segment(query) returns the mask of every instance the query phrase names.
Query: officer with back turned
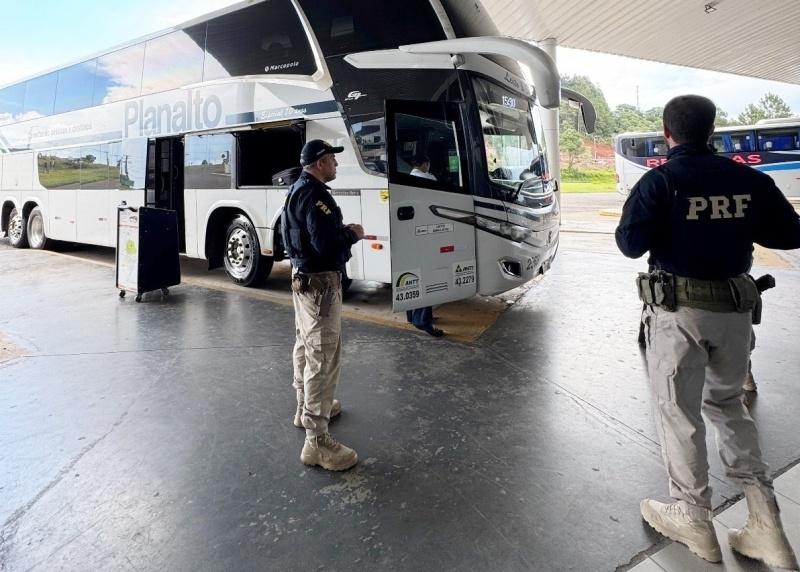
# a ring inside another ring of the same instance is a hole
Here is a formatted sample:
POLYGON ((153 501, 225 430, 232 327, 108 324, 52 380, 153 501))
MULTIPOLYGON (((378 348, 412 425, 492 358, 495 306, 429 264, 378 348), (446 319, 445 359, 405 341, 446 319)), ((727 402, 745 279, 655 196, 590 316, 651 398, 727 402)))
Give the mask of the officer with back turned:
POLYGON ((635 259, 649 251, 650 274, 641 274, 637 282, 639 294, 646 307, 644 319, 648 369, 655 402, 656 420, 673 503, 667 504, 646 498, 641 504, 642 517, 659 532, 682 543, 704 559, 718 563, 722 556, 711 519, 711 499, 703 413, 716 430, 718 447, 728 477, 744 488, 749 515, 744 528, 728 531, 730 546, 739 553, 777 567, 797 569, 797 561, 784 533, 771 480, 759 447, 756 427, 742 401, 742 388, 748 369, 752 322, 759 322, 760 298, 758 286, 748 274, 754 243, 777 249, 800 248, 800 218, 769 176, 716 154, 708 143, 713 130, 716 110, 714 103, 703 96, 686 95, 669 100, 663 111, 664 135, 669 147, 668 162, 644 175, 627 199, 616 235, 617 244, 624 255, 635 259))
POLYGON ((292 289, 295 312, 296 341, 293 354, 294 382, 297 398, 297 407, 294 424, 307 430, 300 461, 308 465, 318 465, 328 470, 347 470, 358 462, 356 452, 333 439, 328 431, 328 421, 342 410, 334 395, 340 376, 342 343, 341 326, 342 284, 342 270, 351 256, 351 247, 364 236, 363 228, 357 224, 344 225, 341 213, 326 184, 335 179, 338 164, 334 155, 343 151, 343 147, 334 147, 320 139, 306 142, 301 152, 302 174, 289 190, 281 219, 283 240, 293 267, 292 289))

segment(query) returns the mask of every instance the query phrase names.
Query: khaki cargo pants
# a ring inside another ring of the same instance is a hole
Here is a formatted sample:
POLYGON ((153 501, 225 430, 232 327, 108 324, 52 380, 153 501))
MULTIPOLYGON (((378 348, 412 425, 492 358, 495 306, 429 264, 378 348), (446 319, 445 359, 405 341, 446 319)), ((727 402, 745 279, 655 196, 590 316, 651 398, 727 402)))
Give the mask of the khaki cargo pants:
POLYGON ((293 286, 293 300, 295 312, 296 340, 293 354, 294 388, 304 390, 305 402, 302 420, 308 436, 318 436, 327 432, 334 395, 340 377, 342 340, 341 331, 342 290, 340 273, 336 272, 310 273, 311 283, 307 291, 299 293, 293 286))
POLYGON ((709 484, 705 425, 701 412, 715 428, 718 449, 727 477, 740 485, 772 486, 759 446, 756 427, 743 402, 743 385, 748 369, 752 330, 750 313, 714 312, 680 306, 676 312, 667 312, 663 308, 647 306, 644 316, 648 369, 655 400, 655 419, 662 447, 662 455, 669 479, 671 497, 711 509, 711 491, 709 484))

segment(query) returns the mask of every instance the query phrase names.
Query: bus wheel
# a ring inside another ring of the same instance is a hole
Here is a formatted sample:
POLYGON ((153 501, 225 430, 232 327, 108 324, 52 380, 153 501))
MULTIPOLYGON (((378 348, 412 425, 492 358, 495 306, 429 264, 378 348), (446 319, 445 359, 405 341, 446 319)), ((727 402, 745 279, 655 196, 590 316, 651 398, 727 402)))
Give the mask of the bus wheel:
POLYGON ((224 266, 227 273, 234 283, 248 287, 260 285, 270 274, 274 260, 270 257, 265 257, 260 254, 260 245, 257 233, 249 219, 243 215, 238 215, 229 225, 225 234, 224 257, 224 266))
POLYGON ((8 235, 11 246, 18 248, 26 248, 28 245, 28 235, 26 226, 26 222, 21 212, 16 208, 11 210, 8 227, 8 235))
POLYGON ((27 225, 27 237, 30 248, 37 249, 44 249, 48 247, 51 241, 45 235, 43 218, 41 210, 39 207, 35 207, 31 212, 28 218, 27 225))

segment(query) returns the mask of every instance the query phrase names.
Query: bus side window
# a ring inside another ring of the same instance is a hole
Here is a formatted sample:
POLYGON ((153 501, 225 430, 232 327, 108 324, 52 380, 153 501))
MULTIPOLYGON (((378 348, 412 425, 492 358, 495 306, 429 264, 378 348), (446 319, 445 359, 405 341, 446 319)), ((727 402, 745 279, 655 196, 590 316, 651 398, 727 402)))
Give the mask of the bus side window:
POLYGON ((800 137, 798 137, 799 131, 796 129, 775 129, 771 130, 758 131, 759 149, 766 151, 785 151, 796 150, 800 148, 800 137))
POLYGON ((208 135, 187 136, 185 140, 184 185, 186 189, 231 189, 232 165, 234 142, 233 134, 225 133, 208 135))

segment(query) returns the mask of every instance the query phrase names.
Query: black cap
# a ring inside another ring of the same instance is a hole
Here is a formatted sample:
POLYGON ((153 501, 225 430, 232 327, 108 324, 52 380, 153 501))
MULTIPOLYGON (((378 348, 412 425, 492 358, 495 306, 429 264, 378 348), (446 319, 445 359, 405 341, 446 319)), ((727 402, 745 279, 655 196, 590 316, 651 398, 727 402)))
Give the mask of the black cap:
POLYGON ((302 149, 300 161, 301 165, 308 166, 328 154, 332 154, 341 153, 344 149, 344 147, 334 147, 322 140, 316 139, 307 142, 302 149))

